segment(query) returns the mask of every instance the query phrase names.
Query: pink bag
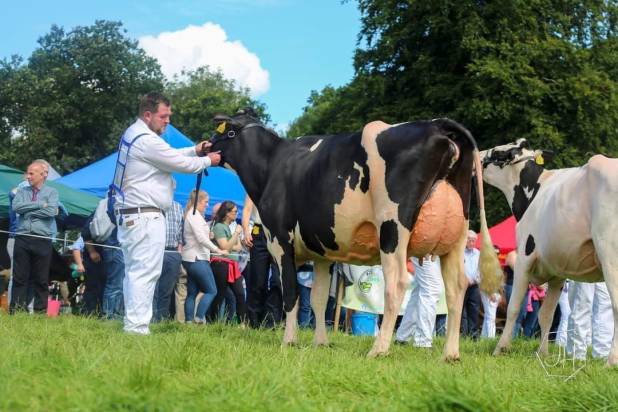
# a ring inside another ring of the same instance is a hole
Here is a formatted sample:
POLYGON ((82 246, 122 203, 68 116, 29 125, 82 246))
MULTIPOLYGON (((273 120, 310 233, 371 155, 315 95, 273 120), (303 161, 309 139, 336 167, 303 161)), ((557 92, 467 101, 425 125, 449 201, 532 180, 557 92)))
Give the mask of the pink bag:
POLYGON ((48 298, 48 304, 47 313, 48 317, 55 317, 59 315, 61 305, 61 301, 57 300, 53 300, 50 298, 48 298))

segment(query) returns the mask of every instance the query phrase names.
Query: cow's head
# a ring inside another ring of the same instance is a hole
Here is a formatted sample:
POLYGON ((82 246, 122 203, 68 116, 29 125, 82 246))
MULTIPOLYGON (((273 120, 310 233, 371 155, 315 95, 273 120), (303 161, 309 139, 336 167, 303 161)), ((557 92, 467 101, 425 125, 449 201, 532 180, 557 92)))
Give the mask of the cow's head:
POLYGON ((522 138, 514 142, 483 151, 480 154, 483 167, 483 179, 488 183, 500 189, 505 195, 510 204, 516 219, 519 220, 540 188, 539 178, 544 169, 544 164, 553 157, 552 152, 532 149, 527 141, 522 138))
POLYGON ((272 130, 266 127, 259 119, 255 111, 251 108, 243 108, 232 116, 222 115, 215 116, 214 121, 216 130, 211 139, 211 151, 221 151, 221 165, 236 172, 247 190, 254 201, 258 200, 264 187, 270 165, 270 159, 276 148, 283 140, 272 130))
MULTIPOLYGON (((216 115, 213 120, 215 124, 215 132, 210 140, 212 144, 211 151, 221 151, 222 159, 221 164, 229 168, 236 168, 235 160, 240 153, 255 149, 248 146, 248 142, 240 142, 241 137, 246 130, 251 128, 258 127, 265 130, 265 127, 254 110, 250 106, 237 111, 237 113, 231 116, 220 114, 216 115)), ((253 142, 254 145, 259 142, 253 142)))

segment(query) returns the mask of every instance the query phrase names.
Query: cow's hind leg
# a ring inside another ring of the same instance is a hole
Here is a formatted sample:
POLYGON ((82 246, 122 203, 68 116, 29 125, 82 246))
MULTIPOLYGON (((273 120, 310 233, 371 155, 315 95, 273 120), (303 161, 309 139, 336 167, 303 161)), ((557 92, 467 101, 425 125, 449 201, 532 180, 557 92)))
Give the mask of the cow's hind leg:
POLYGON ((527 271, 529 267, 530 258, 525 257, 523 250, 518 250, 517 258, 515 264, 513 286, 512 292, 508 306, 506 323, 501 337, 493 353, 495 357, 509 348, 511 343, 515 323, 519 314, 522 302, 528 291, 528 278, 527 271))
POLYGON ((317 346, 329 344, 326 331, 325 316, 326 305, 328 300, 330 283, 329 262, 325 261, 315 261, 314 268, 314 277, 311 292, 311 304, 315 318, 314 344, 317 346))
POLYGON ((549 354, 548 350, 549 332, 553 319, 556 307, 561 294, 561 291, 564 284, 564 279, 554 279, 548 282, 548 289, 544 300, 540 309, 538 319, 541 330, 541 343, 539 349, 539 353, 545 356, 549 354))
POLYGON ((367 357, 376 357, 388 354, 395 324, 398 315, 400 311, 405 291, 409 283, 409 276, 406 266, 406 257, 407 245, 409 240, 410 232, 400 225, 391 220, 382 223, 380 230, 381 263, 382 263, 385 285, 384 315, 378 336, 374 343, 373 347, 367 357))
POLYGON ((440 257, 441 269, 445 287, 446 300, 448 311, 446 335, 446 341, 443 353, 444 360, 449 361, 454 361, 459 360, 459 338, 462 308, 465 293, 468 283, 464 269, 463 253, 467 236, 467 231, 468 225, 466 224, 461 236, 453 250, 447 254, 440 257))

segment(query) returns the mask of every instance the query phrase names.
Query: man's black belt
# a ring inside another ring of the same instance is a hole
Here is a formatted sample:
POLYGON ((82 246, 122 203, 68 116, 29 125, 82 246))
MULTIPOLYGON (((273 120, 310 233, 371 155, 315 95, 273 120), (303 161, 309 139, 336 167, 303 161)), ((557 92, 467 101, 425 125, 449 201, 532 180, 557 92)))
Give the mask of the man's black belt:
POLYGON ((178 249, 177 247, 165 247, 165 250, 168 251, 176 251, 177 253, 178 249))
POLYGON ((126 208, 122 209, 118 209, 116 210, 116 214, 120 214, 124 215, 140 213, 151 212, 159 212, 163 214, 165 217, 165 214, 163 210, 159 208, 150 206, 146 206, 144 207, 126 208))

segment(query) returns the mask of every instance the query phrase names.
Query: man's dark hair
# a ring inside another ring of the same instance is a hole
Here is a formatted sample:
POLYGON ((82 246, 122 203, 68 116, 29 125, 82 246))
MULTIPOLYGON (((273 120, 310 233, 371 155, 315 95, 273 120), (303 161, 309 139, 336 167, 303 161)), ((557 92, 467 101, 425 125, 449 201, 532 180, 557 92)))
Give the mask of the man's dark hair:
POLYGON ((155 114, 158 110, 159 104, 163 104, 166 106, 170 106, 171 103, 169 99, 160 93, 156 92, 150 92, 140 97, 139 106, 139 116, 143 115, 147 111, 155 114))

